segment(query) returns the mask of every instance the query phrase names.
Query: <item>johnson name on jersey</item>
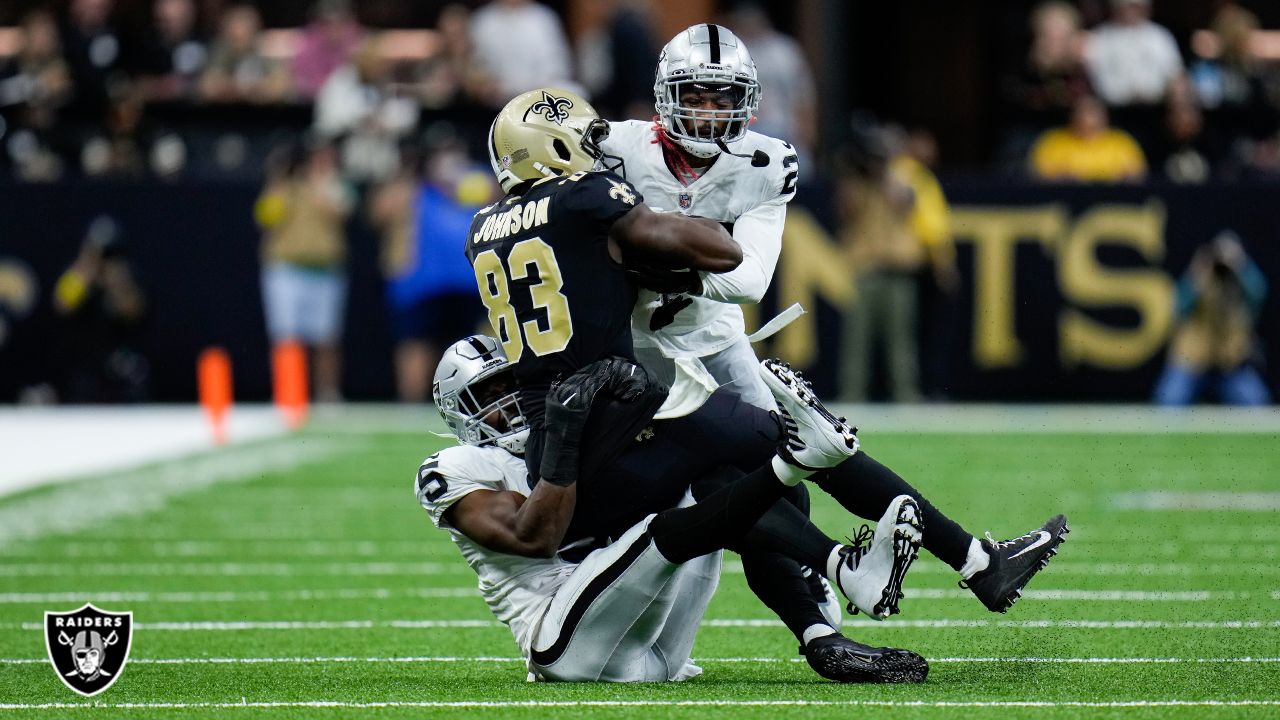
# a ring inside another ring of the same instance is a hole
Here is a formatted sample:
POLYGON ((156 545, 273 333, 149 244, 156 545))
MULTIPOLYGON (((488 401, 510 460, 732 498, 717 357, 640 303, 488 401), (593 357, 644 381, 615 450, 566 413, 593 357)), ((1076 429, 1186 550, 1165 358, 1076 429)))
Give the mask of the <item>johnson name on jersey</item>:
POLYGON ((610 172, 582 172, 538 181, 521 195, 513 195, 476 213, 469 234, 465 252, 473 266, 480 295, 496 335, 513 365, 528 423, 540 428, 545 392, 553 380, 608 355, 633 357, 629 326, 636 295, 623 270, 609 255, 607 240, 612 224, 644 200, 631 183, 610 172))
POLYGON ((427 458, 419 468, 414 485, 416 497, 437 527, 448 532, 468 564, 477 575, 479 591, 496 618, 509 626, 522 653, 528 657, 533 639, 533 632, 556 592, 576 566, 557 558, 543 559, 522 557, 493 551, 485 548, 450 526, 444 516, 449 507, 470 493, 477 491, 512 491, 526 496, 530 493, 524 460, 499 448, 462 445, 446 449, 427 458))
POLYGON ((701 297, 641 291, 633 315, 634 344, 658 348, 669 357, 712 354, 732 344, 744 331, 742 312, 737 305, 758 302, 770 284, 780 251, 786 205, 794 196, 799 170, 796 152, 788 143, 751 131, 731 148, 737 153, 750 156, 758 150, 769 156, 769 164, 757 168, 750 158, 721 154, 705 172, 687 186, 674 177, 667 167, 652 124, 638 121, 610 122, 610 136, 603 144, 606 153, 624 158, 626 179, 643 195, 652 209, 705 217, 732 225, 732 235, 743 249, 744 262, 731 273, 705 275, 701 297))

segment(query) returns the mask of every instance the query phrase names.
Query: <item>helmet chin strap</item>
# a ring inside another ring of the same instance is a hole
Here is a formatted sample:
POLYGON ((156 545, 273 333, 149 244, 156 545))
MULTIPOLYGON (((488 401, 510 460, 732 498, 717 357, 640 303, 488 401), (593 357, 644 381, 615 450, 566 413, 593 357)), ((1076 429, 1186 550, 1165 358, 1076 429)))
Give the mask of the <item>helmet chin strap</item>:
POLYGON ((730 150, 722 138, 717 137, 714 141, 721 151, 726 154, 737 157, 750 159, 752 167, 765 167, 769 165, 771 161, 770 156, 761 150, 755 150, 751 155, 735 153, 730 150))

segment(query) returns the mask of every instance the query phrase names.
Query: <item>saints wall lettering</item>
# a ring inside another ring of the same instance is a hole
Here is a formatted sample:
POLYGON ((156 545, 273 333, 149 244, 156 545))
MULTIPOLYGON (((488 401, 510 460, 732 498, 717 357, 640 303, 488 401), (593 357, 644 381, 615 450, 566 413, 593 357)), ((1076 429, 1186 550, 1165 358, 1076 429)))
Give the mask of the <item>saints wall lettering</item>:
MULTIPOLYGON (((1174 277, 1166 263, 1166 206, 1156 199, 1137 203, 1094 203, 1074 210, 1064 202, 1013 206, 958 205, 951 210, 954 241, 967 259, 962 265, 967 281, 957 305, 965 315, 949 352, 963 373, 994 378, 1056 366, 1055 375, 1066 377, 1086 368, 1105 373, 1124 373, 1147 367, 1160 358, 1173 324, 1174 277), (1038 339, 1019 335, 1019 326, 1037 331, 1040 350, 1031 353, 1028 343, 1038 339), (1044 350, 1045 334, 1051 336, 1048 355, 1044 350)), ((842 313, 856 301, 856 272, 835 240, 802 206, 792 206, 788 212, 782 254, 774 283, 776 308, 798 302, 813 311, 822 304, 842 313)), ((826 356, 819 353, 819 336, 840 330, 814 311, 785 328, 761 352, 775 353, 805 368, 820 365, 826 356)), ((744 308, 749 329, 766 320, 756 307, 744 308)))
POLYGON ((1060 359, 1064 367, 1086 364, 1105 369, 1126 370, 1147 362, 1163 347, 1173 323, 1172 304, 1173 280, 1160 266, 1165 254, 1163 205, 1155 201, 1139 206, 1100 204, 1072 219, 1063 205, 1051 205, 1027 208, 958 208, 951 213, 956 243, 972 243, 974 250, 974 302, 972 348, 974 363, 983 368, 1017 367, 1023 363, 1022 346, 1014 330, 1014 313, 1019 303, 1014 253, 1021 244, 1037 246, 1056 263, 1058 287, 1065 301, 1058 318, 1060 359), (1106 244, 1135 250, 1152 267, 1117 269, 1106 266, 1098 260, 1098 249, 1106 244), (1131 308, 1139 318, 1135 327, 1117 327, 1094 320, 1087 311, 1101 307, 1131 308))

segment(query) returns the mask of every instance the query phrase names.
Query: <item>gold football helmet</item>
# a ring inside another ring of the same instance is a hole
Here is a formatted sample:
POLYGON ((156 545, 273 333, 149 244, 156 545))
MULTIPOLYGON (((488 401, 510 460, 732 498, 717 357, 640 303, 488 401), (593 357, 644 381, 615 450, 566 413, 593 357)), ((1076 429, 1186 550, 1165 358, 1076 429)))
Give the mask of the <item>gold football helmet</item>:
POLYGON ((522 182, 592 170, 603 156, 600 144, 609 135, 609 126, 586 100, 571 91, 552 88, 544 88, 523 93, 512 100, 499 112, 489 130, 488 149, 492 169, 504 191, 510 192, 522 182))

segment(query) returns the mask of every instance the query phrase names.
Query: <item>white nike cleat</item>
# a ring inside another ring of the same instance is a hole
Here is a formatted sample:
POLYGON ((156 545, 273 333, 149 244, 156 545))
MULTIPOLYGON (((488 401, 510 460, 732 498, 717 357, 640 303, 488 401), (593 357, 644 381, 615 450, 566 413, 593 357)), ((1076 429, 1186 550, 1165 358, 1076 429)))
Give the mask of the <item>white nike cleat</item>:
POLYGON ((902 495, 893 499, 873 534, 865 524, 852 545, 841 548, 834 568, 828 567, 828 578, 835 582, 849 601, 849 613, 861 611, 873 619, 881 620, 899 612, 898 602, 904 597, 901 588, 906 572, 917 556, 922 540, 923 523, 918 505, 910 495, 902 495))
POLYGON ((856 431, 844 418, 837 418, 819 402, 808 382, 787 364, 773 359, 761 361, 761 374, 778 404, 786 435, 785 442, 779 447, 779 454, 786 463, 807 471, 816 471, 835 466, 856 453, 859 447, 856 431))

